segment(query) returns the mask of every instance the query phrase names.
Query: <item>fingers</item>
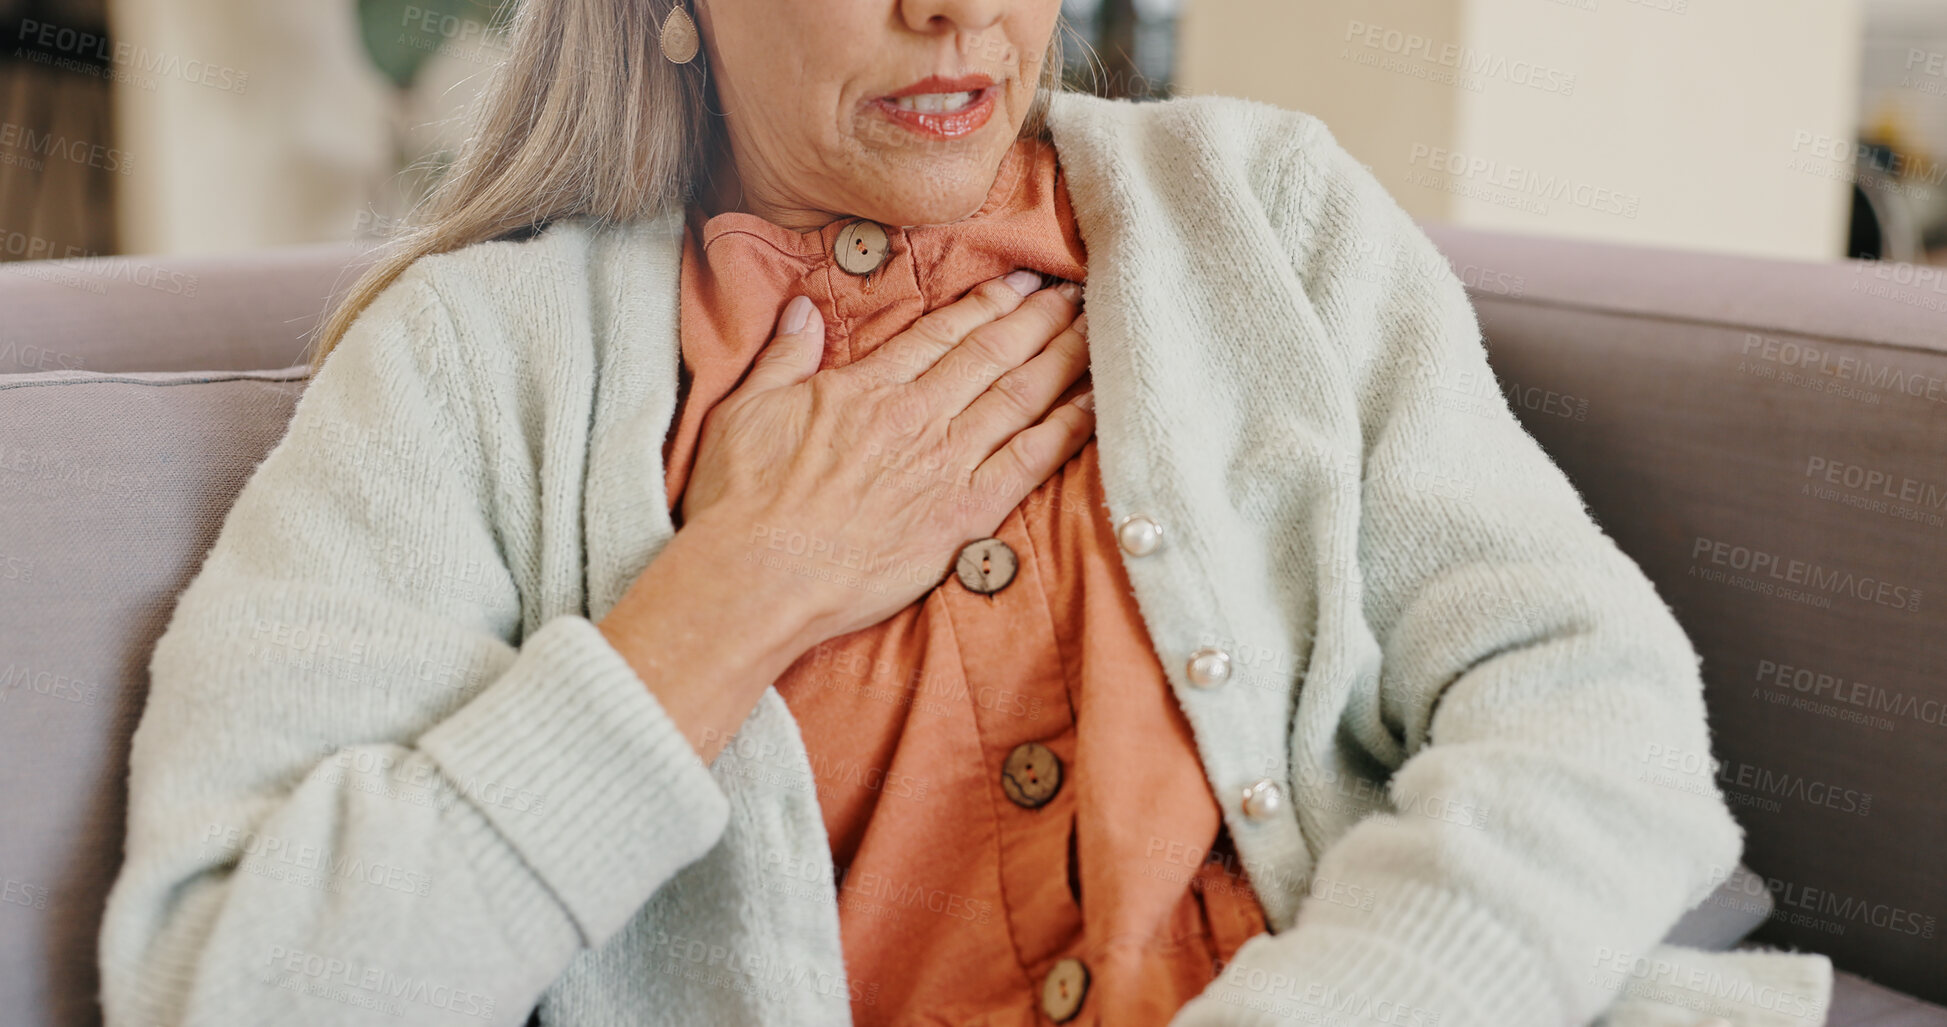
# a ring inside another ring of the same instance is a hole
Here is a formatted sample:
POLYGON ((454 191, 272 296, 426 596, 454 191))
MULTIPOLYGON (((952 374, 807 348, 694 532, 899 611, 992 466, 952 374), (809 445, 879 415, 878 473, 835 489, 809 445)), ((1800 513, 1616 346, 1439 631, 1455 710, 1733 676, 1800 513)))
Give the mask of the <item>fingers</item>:
POLYGON ((1024 427, 1042 420, 1067 390, 1089 370, 1085 312, 1075 317, 1039 354, 1001 376, 950 423, 953 440, 975 454, 990 454, 1024 427))
POLYGON ((905 383, 914 381, 978 327, 998 320, 1013 312, 1039 288, 1040 277, 1032 271, 1019 270, 977 285, 960 299, 921 316, 912 326, 844 369, 845 374, 867 375, 881 382, 905 383))
POLYGON ((800 383, 817 372, 822 361, 825 336, 822 316, 808 296, 799 295, 787 303, 780 315, 776 333, 761 352, 739 390, 757 392, 800 383))
MULTIPOLYGON (((1015 311, 999 320, 978 326, 916 381, 935 408, 948 416, 957 415, 989 391, 1001 376, 1012 373, 1042 352, 1073 323, 1079 307, 1080 287, 1073 282, 1065 282, 1029 295, 1015 311)), ((1047 408, 1045 403, 1031 415, 1036 419, 1047 408)))
POLYGON ((1079 452, 1093 433, 1095 424, 1093 387, 1069 401, 1056 407, 1040 422, 1018 433, 1004 446, 976 468, 971 482, 975 494, 999 496, 1003 509, 1012 509, 1079 452))

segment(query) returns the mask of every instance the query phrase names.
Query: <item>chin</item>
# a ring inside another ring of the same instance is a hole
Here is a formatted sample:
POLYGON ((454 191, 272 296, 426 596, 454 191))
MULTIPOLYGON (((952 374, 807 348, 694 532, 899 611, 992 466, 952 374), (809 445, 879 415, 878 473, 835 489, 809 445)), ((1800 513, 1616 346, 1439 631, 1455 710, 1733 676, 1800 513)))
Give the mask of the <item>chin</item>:
POLYGON ((882 217, 874 218, 882 223, 911 226, 949 223, 971 216, 987 201, 999 168, 999 157, 992 160, 935 158, 911 163, 897 170, 902 187, 894 196, 888 197, 882 217))

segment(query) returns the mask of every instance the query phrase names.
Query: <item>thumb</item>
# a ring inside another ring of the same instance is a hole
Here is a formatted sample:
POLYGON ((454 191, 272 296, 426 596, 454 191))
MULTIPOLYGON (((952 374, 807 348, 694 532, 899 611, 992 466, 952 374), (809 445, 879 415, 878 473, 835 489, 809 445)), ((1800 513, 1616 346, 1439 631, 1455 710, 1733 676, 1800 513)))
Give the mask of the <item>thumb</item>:
POLYGON ((808 296, 798 295, 786 305, 778 323, 778 330, 760 353, 745 381, 745 388, 765 390, 798 384, 817 372, 822 360, 825 336, 822 317, 808 296))

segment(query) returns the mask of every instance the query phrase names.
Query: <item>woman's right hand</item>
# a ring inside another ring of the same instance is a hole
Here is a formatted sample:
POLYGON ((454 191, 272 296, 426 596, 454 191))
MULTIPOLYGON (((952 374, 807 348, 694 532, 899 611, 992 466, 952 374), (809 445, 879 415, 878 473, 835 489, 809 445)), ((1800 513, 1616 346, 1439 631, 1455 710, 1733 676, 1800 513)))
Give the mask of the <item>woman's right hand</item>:
POLYGON ((1092 387, 1064 400, 1065 393, 1087 372, 1086 316, 1078 313, 1080 288, 1072 283, 1037 290, 1038 275, 1019 271, 985 282, 847 366, 819 371, 826 339, 821 316, 806 296, 787 303, 776 333, 741 384, 706 415, 682 505, 683 531, 715 534, 715 551, 765 568, 759 578, 798 597, 811 644, 881 622, 943 581, 966 543, 991 536, 1008 513, 1082 448, 1094 430, 1092 387))

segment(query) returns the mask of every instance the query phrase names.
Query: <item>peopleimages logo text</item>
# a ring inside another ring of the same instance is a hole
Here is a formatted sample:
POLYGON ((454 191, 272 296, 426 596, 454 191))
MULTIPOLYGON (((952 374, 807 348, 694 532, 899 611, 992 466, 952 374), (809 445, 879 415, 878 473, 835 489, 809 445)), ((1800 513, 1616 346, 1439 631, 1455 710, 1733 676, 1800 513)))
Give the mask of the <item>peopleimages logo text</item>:
POLYGON ((1420 166, 1456 178, 1474 181, 1519 195, 1542 200, 1563 202, 1595 212, 1635 219, 1640 212, 1641 198, 1638 194, 1624 192, 1561 175, 1540 172, 1488 158, 1415 142, 1409 152, 1409 166, 1420 166))
POLYGON ((1920 589, 1846 571, 1829 569, 1821 565, 1719 540, 1699 536, 1694 539, 1692 556, 1756 577, 1764 577, 1825 592, 1848 595, 1861 600, 1911 612, 1919 610, 1922 593, 1920 589))
POLYGON ((1405 59, 1417 59, 1481 79, 1498 79, 1517 85, 1564 96, 1573 95, 1577 78, 1576 74, 1528 60, 1515 58, 1450 42, 1442 44, 1427 36, 1354 20, 1349 22, 1343 41, 1405 59))

